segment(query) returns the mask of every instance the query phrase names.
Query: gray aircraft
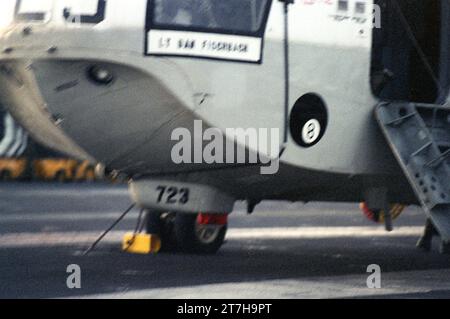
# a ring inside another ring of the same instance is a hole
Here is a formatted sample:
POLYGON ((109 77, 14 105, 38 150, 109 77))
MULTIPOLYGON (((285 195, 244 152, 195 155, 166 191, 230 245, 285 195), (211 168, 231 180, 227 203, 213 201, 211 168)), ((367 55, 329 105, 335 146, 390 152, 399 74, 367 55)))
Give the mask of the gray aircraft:
POLYGON ((148 232, 159 233, 166 241, 189 251, 207 253, 216 252, 224 240, 227 218, 237 200, 246 200, 250 212, 263 200, 364 202, 364 211, 375 219, 384 221, 388 230, 392 229, 392 217, 399 207, 392 204, 422 206, 430 221, 420 247, 429 249, 430 232, 437 231, 443 240, 442 251, 448 251, 450 236, 450 110, 448 106, 450 78, 450 0, 144 0, 2 0, 0 4, 0 101, 34 138, 48 146, 76 157, 100 163, 106 173, 127 176, 130 180, 130 193, 137 204, 148 211, 148 232))

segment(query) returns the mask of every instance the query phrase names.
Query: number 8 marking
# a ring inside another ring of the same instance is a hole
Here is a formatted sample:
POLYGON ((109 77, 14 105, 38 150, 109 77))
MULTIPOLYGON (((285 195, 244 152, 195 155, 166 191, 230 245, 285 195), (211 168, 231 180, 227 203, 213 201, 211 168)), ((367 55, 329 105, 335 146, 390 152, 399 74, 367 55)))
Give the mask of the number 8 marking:
POLYGON ((305 123, 305 124, 302 131, 302 138, 305 144, 311 144, 315 142, 316 142, 320 135, 321 131, 321 126, 318 120, 314 119, 312 119, 305 123))

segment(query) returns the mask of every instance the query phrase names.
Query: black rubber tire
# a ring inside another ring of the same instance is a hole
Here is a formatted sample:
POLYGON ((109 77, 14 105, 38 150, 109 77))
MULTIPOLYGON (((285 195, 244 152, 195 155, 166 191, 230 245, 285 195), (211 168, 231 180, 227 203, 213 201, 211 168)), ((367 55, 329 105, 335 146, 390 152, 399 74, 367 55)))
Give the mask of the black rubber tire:
POLYGON ((171 212, 169 213, 164 213, 160 215, 160 221, 158 234, 161 240, 161 247, 160 252, 176 252, 178 249, 177 241, 176 241, 174 229, 174 225, 176 214, 171 212))
POLYGON ((55 175, 55 181, 61 183, 65 183, 67 180, 66 175, 64 171, 58 171, 55 175))
POLYGON ((209 254, 215 254, 220 249, 224 242, 227 229, 226 225, 222 226, 214 241, 207 243, 202 242, 198 237, 196 231, 197 215, 193 214, 187 214, 177 213, 174 222, 174 233, 177 245, 180 251, 187 253, 202 254, 206 255, 209 254))
POLYGON ((11 176, 11 172, 7 170, 5 170, 0 173, 0 181, 7 182, 11 181, 12 180, 11 176))

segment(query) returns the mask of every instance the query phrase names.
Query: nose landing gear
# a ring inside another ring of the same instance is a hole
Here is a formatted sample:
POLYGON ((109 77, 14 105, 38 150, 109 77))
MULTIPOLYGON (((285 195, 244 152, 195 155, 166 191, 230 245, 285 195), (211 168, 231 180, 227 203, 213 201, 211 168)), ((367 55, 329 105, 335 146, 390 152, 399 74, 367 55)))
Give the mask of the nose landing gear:
POLYGON ((186 253, 203 254, 213 254, 217 252, 224 243, 228 221, 228 214, 208 214, 204 213, 194 214, 189 214, 173 212, 163 213, 148 211, 146 218, 146 231, 150 234, 157 234, 161 240, 161 251, 169 252, 178 251, 186 253))

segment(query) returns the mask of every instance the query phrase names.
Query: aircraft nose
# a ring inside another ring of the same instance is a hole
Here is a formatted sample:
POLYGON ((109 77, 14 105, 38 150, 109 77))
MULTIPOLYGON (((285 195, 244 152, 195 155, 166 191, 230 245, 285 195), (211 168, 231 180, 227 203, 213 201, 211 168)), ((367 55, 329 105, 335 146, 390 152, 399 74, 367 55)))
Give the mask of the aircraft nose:
POLYGON ((35 79, 33 71, 28 63, 19 61, 12 61, 0 65, 0 104, 6 107, 13 116, 33 137, 37 141, 53 149, 58 150, 79 159, 85 159, 94 162, 93 158, 76 144, 56 126, 53 119, 50 115, 46 107, 46 103, 43 99, 35 79))

